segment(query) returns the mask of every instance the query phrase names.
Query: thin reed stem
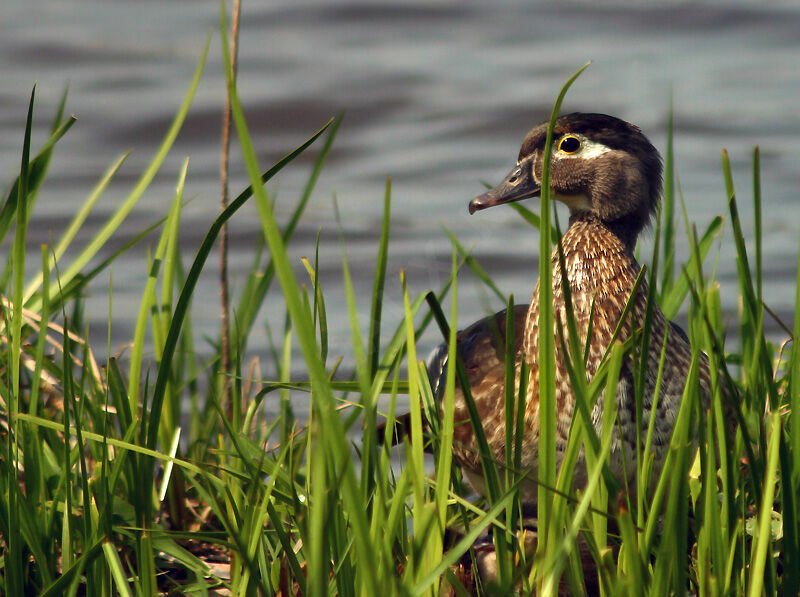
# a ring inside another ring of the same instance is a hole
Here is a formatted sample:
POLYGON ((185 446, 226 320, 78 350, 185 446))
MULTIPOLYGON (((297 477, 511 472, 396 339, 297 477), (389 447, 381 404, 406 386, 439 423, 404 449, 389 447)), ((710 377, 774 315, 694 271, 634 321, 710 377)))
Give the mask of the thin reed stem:
MULTIPOLYGON (((222 376, 222 399, 226 407, 229 420, 233 417, 234 408, 230 394, 231 358, 230 342, 228 256, 228 226, 226 222, 220 231, 219 248, 220 319, 221 330, 220 359, 220 369, 222 376)), ((229 195, 228 181, 229 171, 230 135, 232 124, 231 103, 230 94, 226 94, 226 105, 223 115, 221 145, 221 157, 220 178, 221 186, 220 209, 222 212, 228 207, 229 195)), ((230 34, 231 65, 234 79, 236 78, 238 63, 238 44, 241 4, 240 0, 234 0, 230 34)))

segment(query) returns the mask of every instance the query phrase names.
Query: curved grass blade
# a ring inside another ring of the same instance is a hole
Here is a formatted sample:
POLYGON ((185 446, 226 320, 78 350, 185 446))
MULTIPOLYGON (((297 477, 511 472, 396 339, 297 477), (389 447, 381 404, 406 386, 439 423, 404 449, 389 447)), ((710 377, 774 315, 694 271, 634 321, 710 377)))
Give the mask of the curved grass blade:
MULTIPOLYGON (((75 215, 65 231, 62 235, 53 251, 53 267, 64 254, 81 228, 92 209, 129 154, 131 152, 126 152, 117 159, 106 171, 81 207, 75 215)), ((43 272, 39 272, 29 283, 25 291, 24 299, 27 302, 39 288, 42 283, 43 272)))
MULTIPOLYGON (((170 365, 177 343, 183 321, 188 309, 189 303, 201 271, 214 245, 222 225, 240 209, 253 194, 253 186, 251 185, 236 197, 212 224, 201 245, 190 269, 176 305, 168 334, 165 342, 163 355, 154 389, 151 417, 148 423, 148 436, 147 447, 154 448, 156 437, 158 420, 168 378, 170 365)), ((333 122, 332 119, 306 141, 275 164, 259 178, 262 184, 269 180, 310 146, 333 122)))
MULTIPOLYGON (((55 129, 48 140, 29 164, 25 184, 27 197, 34 196, 44 179, 55 144, 59 141, 74 123, 77 119, 73 115, 55 129)), ((0 212, 0 243, 4 239, 10 227, 16 216, 18 198, 20 194, 20 176, 14 182, 0 212)))
MULTIPOLYGON (((238 324, 240 330, 239 337, 240 352, 244 353, 250 333, 260 307, 274 279, 275 271, 274 261, 270 260, 264 272, 259 276, 258 280, 249 287, 247 292, 243 292, 236 311, 238 324)), ((330 124, 324 142, 302 194, 291 216, 282 233, 283 242, 288 243, 292 238, 300 218, 304 212, 322 169, 328 158, 333 142, 336 137, 343 115, 339 114, 330 124)))

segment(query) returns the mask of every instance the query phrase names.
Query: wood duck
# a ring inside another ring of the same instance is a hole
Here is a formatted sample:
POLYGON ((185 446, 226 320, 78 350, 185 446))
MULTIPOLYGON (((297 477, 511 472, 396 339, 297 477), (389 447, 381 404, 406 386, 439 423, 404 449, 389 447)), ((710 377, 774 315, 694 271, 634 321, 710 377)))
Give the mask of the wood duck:
MULTIPOLYGON (((592 330, 585 367, 588 381, 596 373, 641 269, 633 254, 638 235, 649 224, 659 204, 662 179, 661 157, 639 128, 617 118, 601 114, 575 113, 559 117, 554 128, 550 177, 552 197, 569 206, 569 225, 560 241, 581 347, 592 330)), ((663 463, 692 359, 687 335, 655 306, 643 399, 643 429, 655 415, 653 445, 656 473, 663 463), (662 343, 666 333, 666 353, 660 393, 655 413, 652 409, 662 343)), ((505 462, 504 345, 505 311, 477 322, 457 335, 458 348, 488 443, 498 463, 505 462)), ((522 503, 537 503, 539 416, 539 285, 537 281, 529 306, 517 306, 514 312, 517 373, 523 358, 530 370, 525 408, 522 466, 531 482, 522 485, 522 503)), ((470 213, 493 206, 539 196, 547 122, 532 129, 524 139, 516 165, 502 183, 468 203, 470 213)), ((608 466, 621 483, 634 474, 636 445, 633 355, 629 353, 623 364, 617 392, 618 420, 608 466)), ((479 454, 462 392, 456 388, 454 454, 474 488, 485 495, 479 454)), ((556 454, 559 465, 565 453, 575 400, 558 334, 555 330, 556 454)), ((647 284, 640 284, 618 338, 623 342, 642 326, 646 311, 647 284)), ((556 326, 567 319, 557 247, 552 256, 552 285, 556 326)), ((446 345, 440 346, 428 359, 433 388, 440 396, 446 367, 446 345)), ((710 385, 707 361, 703 354, 699 377, 700 392, 706 402, 710 385)), ((575 487, 586 483, 586 467, 582 455, 576 467, 575 487)), ((602 411, 602 397, 595 406, 591 416, 599 433, 602 411)))

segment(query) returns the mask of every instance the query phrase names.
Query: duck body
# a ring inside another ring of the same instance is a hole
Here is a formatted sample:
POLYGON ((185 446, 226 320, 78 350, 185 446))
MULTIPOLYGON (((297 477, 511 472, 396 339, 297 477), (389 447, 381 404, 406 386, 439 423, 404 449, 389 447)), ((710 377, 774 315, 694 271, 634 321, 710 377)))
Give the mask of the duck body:
MULTIPOLYGON (((574 114, 558 119, 554 135, 551 181, 554 197, 570 206, 570 223, 560 242, 580 346, 588 346, 584 363, 575 363, 591 381, 602 361, 630 298, 632 304, 616 338, 624 343, 644 324, 647 307, 647 284, 640 284, 632 297, 641 268, 633 254, 636 239, 658 205, 661 179, 660 156, 636 127, 608 115, 574 114)), ((692 353, 686 334, 654 305, 650 341, 643 364, 647 369, 642 404, 642 449, 651 417, 655 417, 652 447, 656 474, 662 466, 687 379, 692 353), (656 401, 655 390, 665 333, 666 347, 660 390, 656 401)), ((458 351, 464 361, 471 390, 490 449, 499 464, 506 461, 504 337, 496 333, 505 326, 505 311, 480 321, 458 335, 458 351)), ((536 504, 539 448, 539 342, 542 332, 539 327, 540 302, 538 281, 529 306, 515 308, 515 342, 517 385, 523 360, 531 371, 527 382, 521 462, 526 478, 522 488, 523 503, 536 504)), ((561 340, 567 345, 567 305, 563 290, 558 246, 552 253, 552 297, 554 308, 554 342, 556 418, 556 458, 559 465, 563 459, 575 408, 575 397, 561 340)), ((636 427, 634 377, 638 355, 635 348, 626 355, 620 374, 616 398, 618 421, 614 428, 609 467, 623 485, 635 475, 637 431, 636 427)), ((538 195, 546 125, 539 125, 526 137, 516 167, 503 183, 471 202, 470 211, 538 195)), ((476 490, 485 494, 480 457, 462 391, 456 389, 454 455, 476 490)), ((575 468, 574 487, 585 485, 588 473, 582 452, 575 468)), ((701 396, 709 396, 708 361, 702 360, 699 378, 701 396)), ((593 407, 592 420, 599 435, 602 418, 603 396, 593 407)))

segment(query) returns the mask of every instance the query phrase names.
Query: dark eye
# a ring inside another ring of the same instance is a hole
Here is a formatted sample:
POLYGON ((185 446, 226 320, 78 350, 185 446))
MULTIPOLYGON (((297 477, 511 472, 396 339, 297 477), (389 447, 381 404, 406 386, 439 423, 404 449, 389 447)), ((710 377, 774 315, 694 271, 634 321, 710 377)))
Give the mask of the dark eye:
POLYGON ((558 147, 559 150, 565 153, 570 154, 577 152, 580 148, 581 144, 580 140, 576 137, 572 136, 567 136, 562 139, 559 144, 558 147))

